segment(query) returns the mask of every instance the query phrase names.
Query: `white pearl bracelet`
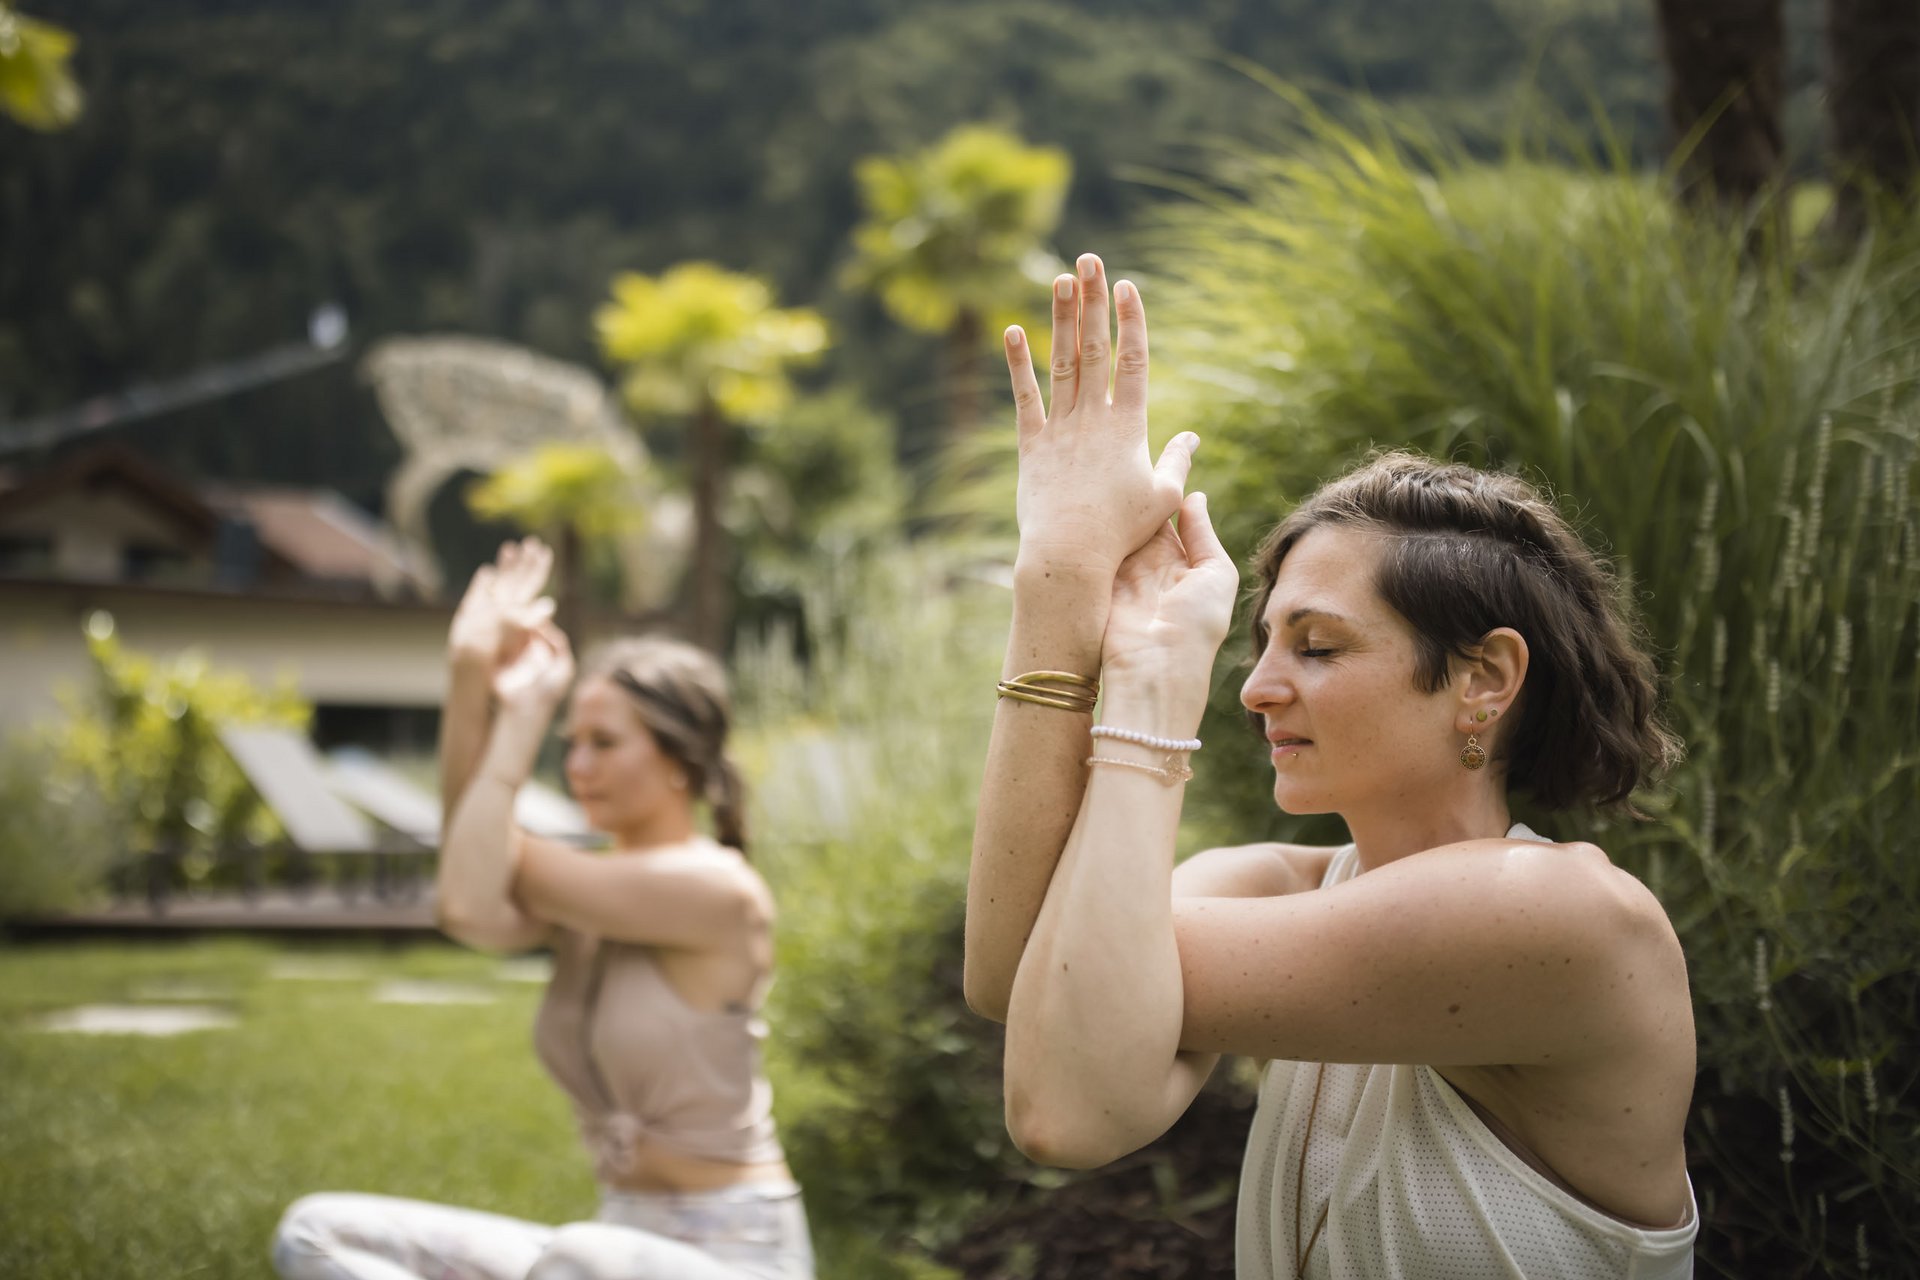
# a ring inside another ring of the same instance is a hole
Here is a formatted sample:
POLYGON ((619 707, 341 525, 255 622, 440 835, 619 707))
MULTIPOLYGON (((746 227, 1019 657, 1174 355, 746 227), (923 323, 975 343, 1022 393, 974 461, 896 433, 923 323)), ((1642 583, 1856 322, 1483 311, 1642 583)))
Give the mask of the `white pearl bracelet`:
POLYGON ((1136 744, 1144 747, 1171 752, 1192 752, 1201 749, 1202 743, 1199 738, 1177 739, 1153 735, 1137 731, 1105 725, 1094 725, 1090 731, 1094 738, 1105 738, 1136 744))

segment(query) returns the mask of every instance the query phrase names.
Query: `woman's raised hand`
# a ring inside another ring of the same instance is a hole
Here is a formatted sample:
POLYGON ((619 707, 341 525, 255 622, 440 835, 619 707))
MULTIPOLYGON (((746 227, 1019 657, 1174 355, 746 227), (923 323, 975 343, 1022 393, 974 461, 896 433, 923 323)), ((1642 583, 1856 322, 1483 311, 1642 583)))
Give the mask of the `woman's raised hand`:
POLYGON ((1053 294, 1050 404, 1043 401, 1025 333, 1015 325, 1004 338, 1016 405, 1019 459, 1017 511, 1022 564, 1046 571, 1083 570, 1112 576, 1130 554, 1147 542, 1179 508, 1197 436, 1184 432, 1168 444, 1156 465, 1149 455, 1147 433, 1148 345, 1144 309, 1138 288, 1123 279, 1112 290, 1119 340, 1111 342, 1104 265, 1090 253, 1079 258, 1076 275, 1057 278, 1053 294))
POLYGON ((1195 724, 1205 703, 1214 655, 1228 632, 1239 583, 1238 570, 1212 528, 1203 494, 1188 495, 1180 507, 1178 529, 1163 523, 1150 539, 1124 561, 1117 573, 1103 646, 1103 672, 1110 692, 1137 685, 1147 685, 1183 694, 1198 694, 1191 700, 1195 724))
POLYGON ((493 692, 505 713, 521 712, 544 723, 565 696, 574 676, 574 661, 566 636, 551 622, 540 624, 527 635, 517 654, 498 668, 493 677, 493 692))
POLYGON ((541 594, 552 569, 553 553, 540 539, 531 537, 502 544, 494 563, 482 566, 474 575, 454 614, 448 643, 455 660, 468 659, 491 673, 512 660, 526 644, 528 636, 553 617, 554 602, 541 594))

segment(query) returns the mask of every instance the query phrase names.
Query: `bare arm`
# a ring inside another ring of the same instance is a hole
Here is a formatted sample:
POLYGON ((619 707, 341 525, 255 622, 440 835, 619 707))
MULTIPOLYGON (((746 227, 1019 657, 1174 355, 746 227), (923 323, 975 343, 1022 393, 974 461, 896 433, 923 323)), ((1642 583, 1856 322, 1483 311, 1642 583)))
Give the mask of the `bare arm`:
MULTIPOLYGON (((1018 971, 1007 1024, 1006 1101, 1009 1130, 1024 1151, 1043 1162, 1084 1167, 1104 1163, 1155 1139, 1183 1112, 1215 1066, 1216 1054, 1182 1052, 1182 960, 1174 928, 1174 849, 1184 785, 1125 765, 1096 767, 1018 971)), ((1108 674, 1107 719, 1121 726, 1178 739, 1193 735, 1205 708, 1212 659, 1230 615, 1238 576, 1206 519, 1203 499, 1195 494, 1182 507, 1180 536, 1166 527, 1124 564, 1117 578, 1103 655, 1108 674), (1196 640, 1166 649, 1152 643, 1179 614, 1201 615, 1196 640)), ((1161 766, 1167 753, 1102 738, 1098 756, 1138 765, 1161 766)), ((1215 857, 1183 879, 1245 886, 1246 879, 1215 857)))
POLYGON ((540 840, 523 842, 514 890, 537 916, 595 936, 664 947, 713 948, 768 924, 771 909, 753 874, 735 852, 715 847, 633 854, 591 854, 540 840))
POLYGON ((1174 868, 1172 884, 1174 898, 1232 898, 1269 897, 1314 890, 1322 883, 1333 852, 1330 848, 1265 842, 1247 845, 1218 847, 1197 853, 1174 868))
MULTIPOLYGON (((1001 698, 996 709, 976 819, 968 884, 964 981, 968 1005, 983 1015, 1004 1022, 1017 967, 1079 807, 1086 784, 1090 715, 1001 698)), ((1100 641, 1112 585, 1099 574, 1016 568, 1013 622, 1002 678, 1036 670, 1063 670, 1091 675, 1099 670, 1100 641)))
POLYGON ((436 878, 436 916, 442 931, 460 942, 484 950, 513 951, 536 947, 550 935, 550 924, 522 907, 513 892, 524 840, 513 824, 513 800, 530 771, 550 715, 510 708, 494 719, 469 782, 463 789, 443 837, 436 878))
MULTIPOLYGON (((1019 329, 1008 330, 1007 355, 1014 388, 1020 457, 1020 550, 1016 565, 1013 621, 1003 676, 1047 669, 1096 676, 1114 575, 1122 560, 1161 527, 1176 508, 1197 439, 1185 434, 1169 444, 1155 467, 1146 448, 1147 341, 1145 315, 1137 290, 1123 283, 1115 289, 1119 339, 1111 360, 1105 268, 1095 256, 1081 258, 1078 277, 1060 277, 1053 293, 1052 405, 1044 407, 1029 348, 1019 329), (1111 399, 1107 393, 1109 370, 1117 368, 1111 399)), ((990 1018, 1006 1018, 1014 977, 1085 791, 1089 716, 1004 698, 996 711, 974 830, 966 917, 965 990, 970 1007, 990 1018)))
POLYGON ((480 764, 492 722, 490 682, 493 666, 492 656, 457 650, 449 653, 449 684, 441 715, 438 752, 439 757, 443 828, 450 828, 459 803, 480 764))

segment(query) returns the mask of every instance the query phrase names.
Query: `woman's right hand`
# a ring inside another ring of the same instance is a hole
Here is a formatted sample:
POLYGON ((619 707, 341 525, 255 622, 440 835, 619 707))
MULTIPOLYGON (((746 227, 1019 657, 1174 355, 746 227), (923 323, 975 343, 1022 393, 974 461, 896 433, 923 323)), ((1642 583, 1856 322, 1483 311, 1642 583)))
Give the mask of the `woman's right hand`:
POLYGON ((528 636, 552 618, 554 602, 540 594, 550 574, 553 560, 552 551, 536 537, 503 543, 493 564, 483 565, 474 576, 454 613, 449 638, 449 651, 455 662, 475 665, 490 675, 513 660, 526 645, 528 636))
POLYGON ((1043 403, 1025 334, 1016 325, 1006 332, 1006 353, 1015 396, 1019 460, 1017 511, 1021 565, 1043 571, 1087 571, 1111 579, 1127 556, 1146 543, 1178 510, 1198 436, 1184 432, 1168 444, 1155 466, 1148 453, 1147 421, 1148 349, 1144 308, 1137 287, 1123 280, 1113 289, 1119 341, 1110 356, 1108 297, 1103 263, 1089 253, 1078 260, 1078 276, 1061 275, 1054 284, 1052 316, 1051 406, 1043 403), (1111 398, 1107 391, 1110 370, 1115 373, 1111 398))
POLYGON ((575 670, 571 649, 564 634, 551 623, 543 623, 525 637, 517 654, 498 668, 493 677, 493 691, 504 712, 510 715, 517 713, 544 726, 571 686, 575 670))

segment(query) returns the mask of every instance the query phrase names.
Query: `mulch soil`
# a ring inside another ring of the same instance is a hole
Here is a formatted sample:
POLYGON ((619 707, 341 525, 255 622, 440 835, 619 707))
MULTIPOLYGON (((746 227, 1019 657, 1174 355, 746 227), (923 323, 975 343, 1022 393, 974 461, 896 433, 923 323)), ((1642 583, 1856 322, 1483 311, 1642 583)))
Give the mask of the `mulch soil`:
POLYGON ((1010 1205, 975 1223, 940 1259, 972 1280, 1032 1280, 1232 1277, 1233 1269, 1235 1202, 1240 1165, 1255 1099, 1242 1085, 1216 1079, 1169 1132, 1147 1148, 1104 1168, 1070 1176, 1065 1185, 1022 1187, 1010 1205))

